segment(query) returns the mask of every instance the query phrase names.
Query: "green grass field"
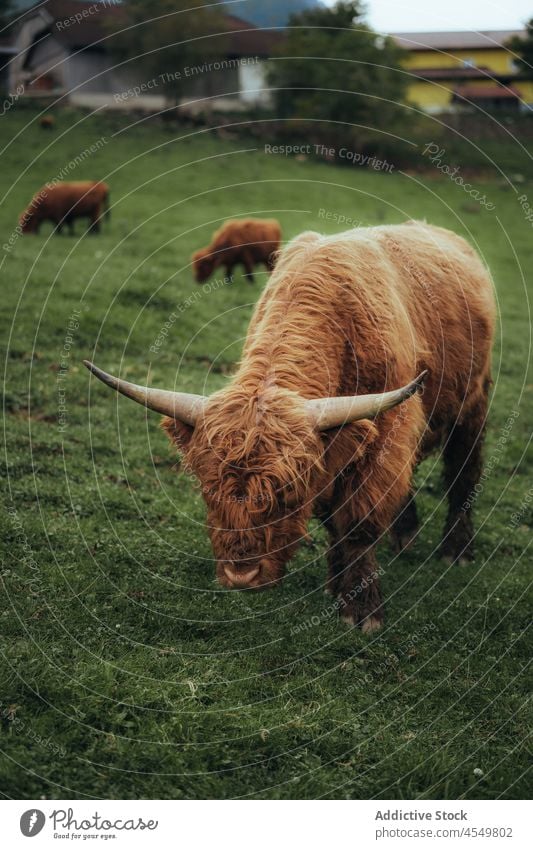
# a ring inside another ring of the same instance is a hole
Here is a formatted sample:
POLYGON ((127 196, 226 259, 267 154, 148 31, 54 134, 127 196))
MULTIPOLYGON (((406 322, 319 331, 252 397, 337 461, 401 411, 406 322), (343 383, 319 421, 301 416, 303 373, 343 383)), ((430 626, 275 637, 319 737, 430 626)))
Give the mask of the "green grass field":
POLYGON ((528 682, 532 507, 531 403, 529 282, 533 256, 533 232, 516 197, 524 192, 533 201, 533 182, 521 183, 518 193, 500 176, 478 185, 495 208, 488 212, 438 171, 415 176, 266 155, 257 140, 216 138, 212 132, 170 131, 154 124, 127 128, 125 118, 87 117, 75 111, 61 111, 53 134, 29 123, 35 113, 14 108, 1 119, 2 146, 19 133, 2 155, 1 244, 8 244, 20 212, 43 182, 68 169, 68 179, 105 178, 111 185, 112 215, 101 236, 59 236, 46 224, 39 236, 15 238, 9 250, 1 249, 2 339, 6 353, 0 673, 0 791, 8 798, 521 798, 527 793, 528 737, 531 719, 528 682), (486 450, 486 476, 476 505, 477 557, 471 568, 445 567, 434 555, 444 517, 439 458, 427 461, 416 473, 423 529, 413 550, 398 558, 385 543, 379 551, 387 613, 386 629, 372 640, 340 625, 322 593, 325 574, 324 540, 318 526, 311 526, 313 541, 294 558, 282 589, 260 594, 226 592, 216 586, 201 497, 172 455, 157 418, 89 379, 82 358, 137 381, 195 392, 210 392, 223 385, 236 362, 252 310, 266 278, 261 270, 252 286, 237 272, 233 283, 204 291, 193 282, 188 259, 223 219, 247 214, 279 217, 286 240, 306 229, 336 232, 340 214, 367 225, 421 217, 461 233, 477 246, 494 274, 501 320, 494 358, 494 388, 486 450), (156 353, 150 350, 170 314, 180 312, 156 353), (104 136, 98 150, 70 171, 71 160, 104 136))

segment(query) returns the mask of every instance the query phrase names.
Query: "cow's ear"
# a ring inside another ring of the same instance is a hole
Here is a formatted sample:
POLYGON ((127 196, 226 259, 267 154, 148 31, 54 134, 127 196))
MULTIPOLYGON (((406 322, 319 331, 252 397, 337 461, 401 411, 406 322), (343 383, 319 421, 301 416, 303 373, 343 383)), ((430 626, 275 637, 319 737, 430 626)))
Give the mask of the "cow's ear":
POLYGON ((161 426, 171 441, 179 451, 186 451, 192 437, 195 428, 171 417, 164 417, 161 422, 161 426))

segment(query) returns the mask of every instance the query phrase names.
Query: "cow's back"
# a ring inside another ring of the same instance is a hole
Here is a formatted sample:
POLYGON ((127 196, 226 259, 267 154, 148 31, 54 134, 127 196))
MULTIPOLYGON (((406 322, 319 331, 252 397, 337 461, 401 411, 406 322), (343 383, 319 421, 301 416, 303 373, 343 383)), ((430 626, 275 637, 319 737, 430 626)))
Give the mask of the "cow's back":
POLYGON ((412 349, 418 348, 417 361, 420 367, 427 368, 431 375, 423 401, 427 416, 436 422, 464 416, 486 390, 486 383, 490 376, 490 360, 495 320, 495 303, 490 275, 476 251, 462 238, 450 231, 420 222, 411 222, 397 227, 378 228, 377 237, 394 270, 394 287, 398 294, 398 303, 405 304, 413 334, 412 349))
POLYGON ((43 213, 61 217, 72 210, 74 215, 79 216, 91 213, 95 206, 101 204, 107 192, 107 187, 105 183, 92 181, 72 181, 43 187, 38 195, 43 198, 42 207, 43 213))
POLYGON ((274 242, 278 246, 281 236, 280 224, 274 219, 250 219, 236 219, 225 222, 216 232, 213 237, 213 245, 217 247, 228 247, 240 248, 245 245, 251 245, 274 242))
POLYGON ((274 272, 257 306, 244 351, 251 349, 254 336, 290 339, 290 333, 304 314, 309 353, 309 398, 317 394, 317 362, 327 363, 327 394, 346 394, 381 391, 405 384, 426 367, 430 373, 423 399, 426 419, 432 414, 434 422, 466 411, 488 379, 495 310, 490 276, 479 258, 466 241, 451 232, 416 221, 400 225, 360 228, 327 237, 309 231, 300 235, 280 253, 274 272))

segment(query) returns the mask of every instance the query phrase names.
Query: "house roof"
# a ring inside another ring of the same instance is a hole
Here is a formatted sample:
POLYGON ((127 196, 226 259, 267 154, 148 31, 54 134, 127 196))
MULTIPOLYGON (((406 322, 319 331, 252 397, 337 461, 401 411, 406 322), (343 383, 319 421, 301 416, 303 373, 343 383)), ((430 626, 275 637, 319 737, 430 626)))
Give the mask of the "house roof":
POLYGON ((228 44, 227 51, 231 56, 257 56, 266 57, 271 55, 283 37, 281 30, 262 29, 236 16, 224 14, 224 18, 227 29, 228 44))
POLYGON ((7 38, 0 37, 0 54, 5 55, 16 54, 18 51, 16 47, 11 44, 11 40, 7 38))
POLYGON ((454 79, 476 79, 489 77, 493 77, 495 73, 485 66, 478 67, 465 67, 443 68, 415 68, 410 71, 415 76, 429 80, 454 79))
MULTIPOLYGON (((53 37, 69 50, 94 47, 105 49, 109 43, 113 25, 120 26, 121 22, 125 23, 127 10, 124 5, 109 2, 98 4, 93 1, 87 2, 76 0, 45 0, 28 9, 18 22, 22 22, 38 14, 43 18, 43 29, 48 28, 53 37), (73 22, 72 18, 81 14, 82 18, 73 22)), ((266 56, 271 54, 276 44, 282 36, 279 31, 261 29, 235 16, 224 14, 223 20, 227 32, 224 52, 230 56, 266 56)))
POLYGON ((485 31, 417 32, 391 33, 391 36, 400 47, 410 51, 423 50, 443 50, 494 49, 501 48, 514 36, 525 37, 525 30, 490 30, 485 31))
POLYGON ((481 86, 473 84, 458 86, 455 90, 453 95, 472 100, 489 99, 493 100, 496 99, 500 100, 504 99, 515 100, 520 98, 520 93, 511 86, 503 87, 497 85, 487 86, 481 86))
POLYGON ((80 2, 80 0, 44 0, 27 9, 16 21, 16 27, 36 16, 40 16, 43 21, 43 30, 48 29, 57 41, 69 49, 76 49, 90 46, 100 41, 110 34, 109 22, 118 22, 124 19, 124 7, 119 4, 112 3, 80 2), (80 14, 84 17, 80 20, 77 18, 80 14))

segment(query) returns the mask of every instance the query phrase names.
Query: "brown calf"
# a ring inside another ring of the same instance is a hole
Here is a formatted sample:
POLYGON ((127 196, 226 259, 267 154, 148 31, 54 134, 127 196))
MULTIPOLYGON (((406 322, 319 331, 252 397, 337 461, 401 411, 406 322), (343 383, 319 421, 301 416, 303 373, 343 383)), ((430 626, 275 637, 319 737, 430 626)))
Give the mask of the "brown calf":
POLYGON ((109 216, 109 188, 106 183, 97 181, 79 181, 77 182, 60 182, 53 184, 47 184, 35 195, 25 211, 20 215, 19 224, 22 233, 38 233, 40 226, 43 221, 49 220, 55 225, 57 232, 61 232, 64 224, 68 226, 71 236, 74 232, 74 221, 78 218, 90 218, 90 231, 94 233, 99 232, 101 215, 109 216))
POLYGON ((279 249, 281 238, 281 227, 275 219, 248 219, 227 220, 214 234, 209 246, 196 252, 191 256, 196 281, 200 283, 208 279, 216 268, 224 265, 228 278, 236 265, 242 264, 251 283, 254 279, 253 270, 255 264, 264 264, 269 271, 273 269, 276 253, 279 249))

